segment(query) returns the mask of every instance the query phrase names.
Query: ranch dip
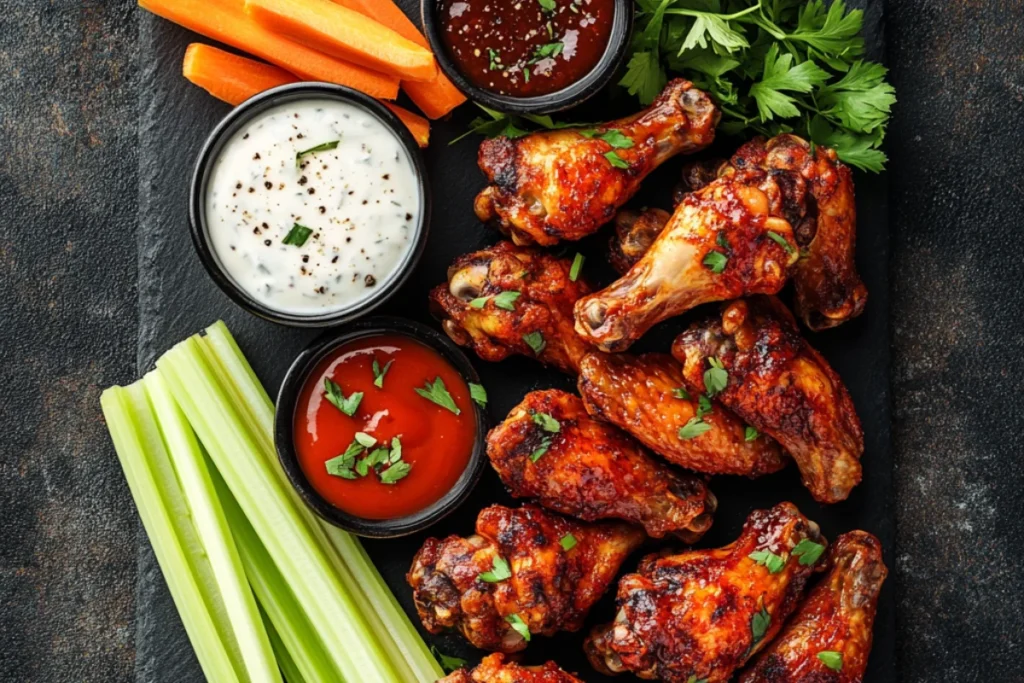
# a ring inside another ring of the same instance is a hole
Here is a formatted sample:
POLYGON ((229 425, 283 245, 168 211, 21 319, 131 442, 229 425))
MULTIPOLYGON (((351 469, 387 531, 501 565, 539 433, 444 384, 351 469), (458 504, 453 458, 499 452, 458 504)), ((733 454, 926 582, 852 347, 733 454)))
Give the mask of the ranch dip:
POLYGON ((254 299, 278 312, 311 316, 342 310, 373 295, 395 275, 414 242, 421 209, 419 187, 415 168, 400 140, 382 121, 357 105, 330 99, 309 99, 276 106, 254 117, 226 142, 212 168, 206 191, 206 220, 210 243, 221 265, 231 279, 254 299))

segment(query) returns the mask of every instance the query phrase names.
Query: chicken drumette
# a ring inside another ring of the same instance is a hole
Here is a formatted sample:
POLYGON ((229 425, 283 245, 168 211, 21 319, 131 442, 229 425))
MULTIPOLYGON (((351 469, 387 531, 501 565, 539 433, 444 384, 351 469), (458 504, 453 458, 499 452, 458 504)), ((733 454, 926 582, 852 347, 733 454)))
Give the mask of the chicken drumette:
POLYGON ((642 525, 650 536, 659 537, 671 532, 687 542, 694 542, 710 527, 717 502, 702 480, 673 470, 652 458, 638 443, 610 424, 593 419, 586 411, 580 398, 558 390, 532 391, 487 438, 487 452, 493 466, 513 496, 535 498, 548 508, 586 520, 615 518, 642 525))
POLYGON ((714 398, 748 424, 777 440, 797 462, 805 485, 819 502, 830 503, 844 500, 861 479, 860 457, 863 451, 863 433, 850 396, 838 375, 818 352, 801 338, 794 317, 775 297, 754 297, 727 304, 720 315, 695 324, 675 340, 671 353, 682 363, 687 386, 696 391, 706 390, 706 372, 725 377, 724 387, 714 398))
POLYGON ((558 258, 539 249, 516 246, 504 240, 491 247, 459 257, 448 270, 448 283, 437 286, 430 294, 431 308, 442 321, 443 330, 459 345, 472 347, 481 358, 490 361, 500 361, 514 354, 528 355, 570 374, 576 374, 580 360, 590 347, 574 333, 572 308, 575 301, 591 291, 582 278, 570 279, 571 261, 558 258))
POLYGON ((537 666, 523 666, 507 658, 504 654, 497 653, 485 657, 478 666, 471 670, 461 669, 438 681, 438 683, 583 683, 580 679, 564 671, 553 661, 537 666))
POLYGON ((852 531, 839 537, 830 550, 830 572, 813 590, 778 638, 739 679, 740 683, 861 683, 866 669, 872 643, 872 630, 880 589, 887 575, 879 540, 865 531, 852 531))
POLYGON ((620 523, 584 524, 530 505, 515 509, 494 505, 479 512, 474 537, 451 536, 443 540, 429 538, 414 558, 407 580, 413 589, 413 598, 424 627, 433 634, 448 628, 458 629, 476 648, 505 652, 524 650, 528 642, 516 628, 528 628, 530 633, 547 635, 579 629, 588 610, 606 591, 626 557, 642 543, 644 536, 641 529, 620 523))
POLYGON ((707 94, 683 80, 672 80, 648 109, 636 115, 587 129, 564 129, 539 132, 514 139, 500 137, 482 142, 478 163, 491 184, 479 194, 474 204, 480 220, 493 221, 518 244, 552 245, 561 240, 576 240, 587 236, 612 219, 616 210, 636 193, 642 180, 664 161, 678 154, 696 152, 711 144, 720 113, 707 94))
POLYGON ((769 510, 757 510, 750 515, 738 540, 720 549, 691 551, 675 555, 652 555, 643 559, 636 573, 622 577, 617 594, 618 612, 614 622, 595 628, 583 645, 594 668, 606 673, 631 672, 642 678, 678 683, 700 680, 709 683, 722 683, 775 636, 798 602, 825 546, 816 524, 806 519, 791 503, 782 503, 769 510))
POLYGON ((673 463, 702 473, 743 475, 755 477, 777 471, 787 463, 776 441, 761 434, 747 438, 746 427, 738 418, 719 406, 712 407, 707 398, 685 390, 681 365, 669 355, 652 353, 641 355, 592 353, 584 357, 580 367, 579 390, 589 413, 606 420, 627 431, 641 442, 673 463))

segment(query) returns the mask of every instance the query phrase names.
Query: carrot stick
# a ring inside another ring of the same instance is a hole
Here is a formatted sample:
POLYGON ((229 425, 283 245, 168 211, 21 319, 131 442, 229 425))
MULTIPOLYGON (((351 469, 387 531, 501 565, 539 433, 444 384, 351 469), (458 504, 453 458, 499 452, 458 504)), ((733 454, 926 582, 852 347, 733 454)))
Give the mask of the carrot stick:
MULTIPOLYGON (((437 119, 447 114, 467 99, 440 70, 434 80, 422 82, 406 80, 402 82, 402 87, 419 108, 430 118, 437 119)), ((381 23, 412 42, 429 49, 429 43, 413 22, 392 0, 334 0, 335 3, 356 11, 381 23)))
POLYGON ((329 0, 245 0, 245 11, 265 27, 327 54, 408 80, 431 80, 438 72, 432 53, 372 19, 329 0))
POLYGON ((253 54, 291 72, 304 80, 320 80, 348 86, 378 98, 393 99, 397 96, 398 79, 321 53, 270 31, 254 21, 244 11, 244 0, 138 0, 141 7, 197 33, 253 54))
POLYGON ((420 147, 424 148, 428 146, 429 142, 429 127, 430 125, 428 120, 408 110, 388 102, 381 102, 390 110, 407 126, 420 147))
POLYGON ((233 105, 237 105, 262 91, 298 80, 295 76, 277 67, 226 52, 217 48, 203 44, 193 43, 187 47, 183 63, 183 75, 191 82, 204 89, 216 98, 233 105))

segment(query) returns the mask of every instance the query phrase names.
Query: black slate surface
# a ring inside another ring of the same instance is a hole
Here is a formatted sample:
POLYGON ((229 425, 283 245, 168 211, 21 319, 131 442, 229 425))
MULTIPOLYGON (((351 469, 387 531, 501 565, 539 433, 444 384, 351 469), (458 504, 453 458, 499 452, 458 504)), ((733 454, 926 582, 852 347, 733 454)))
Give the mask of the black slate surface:
MULTIPOLYGON (((0 307, 3 438, 0 447, 0 681, 188 680, 167 662, 188 659, 187 648, 170 637, 180 627, 153 619, 149 607, 135 615, 135 515, 98 415, 99 388, 135 377, 136 310, 134 232, 156 205, 151 168, 137 162, 152 152, 141 142, 164 108, 199 121, 216 114, 216 104, 184 95, 186 86, 169 82, 150 91, 154 69, 176 70, 170 61, 155 65, 151 45, 177 31, 122 2, 56 0, 46 5, 13 2, 0 13, 0 136, 5 150, 0 169, 0 274, 8 289, 0 307), (152 655, 162 643, 163 671, 156 671, 152 655)), ((893 383, 897 557, 890 585, 898 600, 896 649, 901 681, 1021 681, 1023 585, 1015 550, 1021 546, 1021 497, 1022 369, 1021 279, 1024 250, 1017 234, 1024 204, 1020 123, 1024 121, 1023 2, 890 0, 887 7, 887 56, 901 100, 890 134, 891 171, 878 182, 890 184, 893 383)), ((144 542, 138 570, 142 604, 164 594, 144 542)), ((141 369, 160 351, 149 328, 139 355, 141 369)), ((200 274, 185 268, 180 282, 201 297, 200 274)), ((193 332, 184 320, 171 320, 167 331, 193 332)))

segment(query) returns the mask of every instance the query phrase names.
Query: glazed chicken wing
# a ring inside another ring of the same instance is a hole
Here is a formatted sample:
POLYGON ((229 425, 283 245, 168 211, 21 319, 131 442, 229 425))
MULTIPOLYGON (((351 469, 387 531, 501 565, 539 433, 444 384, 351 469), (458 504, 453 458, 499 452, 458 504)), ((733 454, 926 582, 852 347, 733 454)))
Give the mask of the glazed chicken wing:
POLYGON ((606 591, 626 557, 643 542, 643 531, 622 523, 584 524, 530 505, 515 509, 494 505, 479 512, 475 535, 468 538, 451 536, 443 540, 429 538, 414 558, 407 580, 413 589, 414 602, 425 629, 436 634, 447 628, 458 629, 474 647, 504 652, 523 650, 528 643, 512 624, 524 624, 532 634, 551 635, 559 631, 578 631, 588 610, 606 591))
POLYGON ((611 237, 609 247, 609 259, 612 266, 620 275, 624 275, 634 264, 640 260, 663 230, 671 217, 669 213, 660 209, 652 208, 641 211, 623 210, 615 216, 615 234, 611 237))
POLYGON ((685 391, 681 365, 669 355, 652 353, 641 355, 592 353, 583 358, 578 386, 588 412, 625 430, 641 442, 673 463, 695 471, 710 474, 734 474, 755 477, 777 471, 787 463, 777 443, 763 434, 747 440, 745 424, 721 407, 713 407, 697 394, 685 391))
POLYGON ((437 683, 583 683, 580 679, 564 671, 554 662, 548 662, 539 666, 523 666, 507 658, 504 654, 496 653, 483 658, 479 665, 471 671, 459 669, 437 683))
POLYGON ((588 415, 580 398, 558 390, 530 392, 487 437, 487 452, 493 466, 513 496, 535 498, 548 508, 586 520, 620 519, 644 526, 649 535, 659 538, 670 532, 689 542, 696 541, 710 526, 717 501, 701 479, 676 472, 652 458, 638 443, 612 425, 594 419, 588 415))
POLYGON ((683 373, 689 387, 698 391, 705 390, 705 375, 714 359, 727 374, 726 387, 714 398, 748 424, 777 440, 797 462, 804 484, 818 502, 829 503, 845 500, 861 478, 860 457, 863 451, 863 433, 850 396, 838 375, 818 352, 802 339, 793 317, 775 297, 755 297, 727 304, 720 315, 695 324, 675 340, 671 353, 683 364, 683 373))
POLYGON ((575 282, 570 279, 571 263, 535 248, 520 247, 504 241, 489 248, 459 257, 448 270, 448 282, 437 286, 430 294, 431 306, 449 337, 462 346, 470 346, 482 358, 489 361, 500 361, 514 354, 528 355, 570 374, 577 373, 579 361, 590 348, 574 333, 572 308, 575 300, 592 291, 580 277, 575 282))
POLYGON ((754 665, 739 678, 740 683, 862 683, 872 644, 872 631, 880 589, 887 575, 880 540, 865 531, 854 531, 838 537, 830 552, 830 571, 814 589, 778 638, 760 656, 754 665))
POLYGON ((482 221, 493 221, 517 244, 553 245, 561 240, 577 240, 588 235, 613 218, 615 211, 636 193, 643 178, 673 155, 696 152, 711 144, 720 113, 707 94, 683 80, 672 80, 648 109, 633 116, 588 129, 567 129, 543 131, 515 139, 500 137, 484 141, 479 151, 479 165, 491 184, 475 200, 475 212, 482 221))
POLYGON ((772 640, 796 605, 824 547, 817 525, 807 519, 790 503, 782 503, 769 510, 756 510, 749 517, 738 540, 720 549, 691 551, 675 555, 651 555, 642 560, 636 573, 622 577, 617 594, 618 612, 614 622, 594 628, 584 646, 593 667, 605 673, 632 672, 640 678, 678 683, 701 681, 723 683, 754 654, 772 640))

